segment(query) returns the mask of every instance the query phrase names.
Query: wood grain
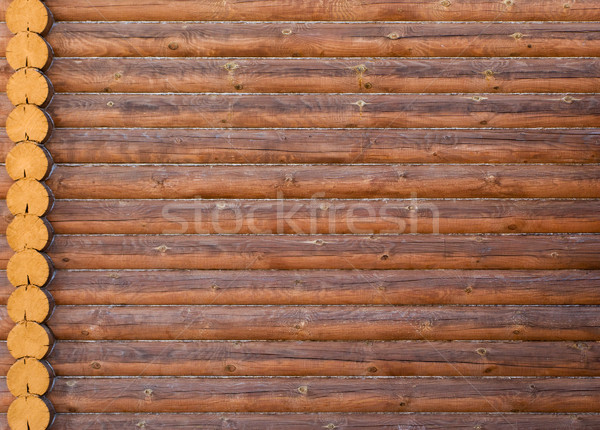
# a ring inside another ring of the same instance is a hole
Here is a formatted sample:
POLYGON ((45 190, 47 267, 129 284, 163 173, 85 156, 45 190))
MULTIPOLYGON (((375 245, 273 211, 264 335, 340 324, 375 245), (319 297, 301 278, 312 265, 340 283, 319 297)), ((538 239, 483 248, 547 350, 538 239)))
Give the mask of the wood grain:
MULTIPOLYGON (((465 130, 443 129, 421 130, 417 129, 311 130, 279 129, 274 130, 232 129, 69 129, 62 128, 54 130, 51 140, 46 145, 57 163, 236 163, 244 164, 347 163, 597 163, 600 158, 600 129, 555 129, 539 130, 525 129, 507 130, 471 129, 465 130)), ((0 159, 4 159, 13 144, 6 136, 4 130, 0 130, 0 159)))
MULTIPOLYGON (((541 93, 547 92, 560 93, 564 92, 577 93, 595 92, 600 85, 600 60, 592 58, 512 58, 470 59, 466 58, 380 59, 367 58, 345 59, 278 59, 266 58, 242 59, 164 58, 87 58, 83 59, 57 58, 48 74, 57 92, 183 92, 316 93, 434 93, 458 92, 509 93, 518 92, 541 93)), ((9 65, 0 61, 0 86, 4 87, 9 65)))
MULTIPOLYGON (((57 57, 359 57, 493 57, 497 56, 512 57, 592 57, 600 55, 600 34, 595 23, 434 23, 379 22, 375 23, 265 22, 182 22, 152 23, 132 22, 122 23, 56 22, 47 39, 57 57)), ((0 30, 0 52, 3 52, 11 34, 6 27, 0 30)))
MULTIPOLYGON (((600 326, 597 306, 471 306, 405 307, 385 306, 135 306, 63 306, 57 307, 48 323, 57 338, 63 340, 317 340, 373 341, 378 340, 483 340, 600 341, 600 326)), ((6 317, 1 324, 2 335, 6 333, 14 324, 6 317)))
MULTIPOLYGON (((84 0, 49 0, 45 2, 59 21, 136 21, 181 21, 211 20, 218 21, 234 20, 253 21, 305 20, 384 21, 394 20, 439 21, 448 20, 501 21, 544 21, 595 21, 600 20, 600 9, 594 0, 581 0, 566 3, 553 0, 531 0, 506 4, 502 2, 489 2, 485 0, 462 0, 445 6, 436 0, 390 0, 374 2, 346 1, 333 0, 296 2, 292 0, 230 0, 226 3, 216 2, 199 2, 192 0, 179 0, 173 3, 167 0, 139 1, 134 3, 111 0, 97 0, 92 4, 84 0)), ((10 0, 2 0, 0 4, 0 20, 10 0)))

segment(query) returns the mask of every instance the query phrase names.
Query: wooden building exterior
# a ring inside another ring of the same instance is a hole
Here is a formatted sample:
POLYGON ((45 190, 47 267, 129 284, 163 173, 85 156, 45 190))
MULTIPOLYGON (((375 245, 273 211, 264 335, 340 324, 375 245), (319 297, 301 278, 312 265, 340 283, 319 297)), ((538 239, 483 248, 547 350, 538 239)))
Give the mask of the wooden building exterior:
POLYGON ((0 173, 1 206, 0 277, 0 371, 0 428, 19 430, 67 429, 599 429, 600 420, 600 3, 596 0, 136 0, 0 0, 0 86, 9 95, 0 97, 0 155, 7 168, 0 173))

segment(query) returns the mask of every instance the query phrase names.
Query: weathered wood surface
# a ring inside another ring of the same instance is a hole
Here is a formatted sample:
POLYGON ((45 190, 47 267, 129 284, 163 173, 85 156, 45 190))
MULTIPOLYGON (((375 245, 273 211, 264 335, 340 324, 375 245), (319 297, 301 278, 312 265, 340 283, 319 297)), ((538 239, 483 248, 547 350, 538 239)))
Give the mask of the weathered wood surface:
MULTIPOLYGON (((360 271, 329 270, 321 271, 273 271, 147 270, 79 270, 75 271, 59 270, 48 288, 59 305, 150 305, 154 304, 173 305, 344 305, 441 305, 512 304, 533 305, 537 304, 556 305, 600 305, 600 272, 576 270, 524 271, 417 270, 405 271, 384 270, 360 271)), ((0 304, 4 304, 14 289, 0 272, 0 304)))
MULTIPOLYGON (((413 23, 397 22, 355 23, 257 22, 193 22, 149 23, 133 22, 121 23, 57 22, 46 38, 57 57, 427 57, 521 57, 592 57, 600 55, 600 34, 596 23, 413 23)), ((4 52, 6 44, 11 34, 5 27, 0 32, 0 52, 4 52)))
MULTIPOLYGON (((351 59, 279 59, 257 58, 253 59, 133 58, 85 59, 57 58, 48 73, 56 92, 147 92, 176 92, 313 93, 422 93, 471 92, 510 93, 515 92, 532 93, 595 92, 600 85, 600 61, 592 58, 509 58, 475 59, 460 58, 384 59, 361 58, 351 59)), ((0 62, 0 87, 5 88, 8 63, 0 62)))
MULTIPOLYGON (((87 342, 62 342, 58 341, 49 358, 56 373, 62 376, 545 376, 600 377, 600 342, 554 342, 456 341, 452 342, 432 341, 346 342, 197 341, 145 342, 129 341, 87 342)), ((5 373, 14 360, 2 349, 0 353, 0 368, 5 373)))
MULTIPOLYGON (((466 94, 330 94, 324 95, 262 94, 68 94, 56 94, 47 110, 57 127, 181 127, 254 128, 275 127, 320 128, 335 127, 360 128, 495 127, 595 127, 600 126, 600 95, 534 94, 513 95, 499 94, 472 95, 466 94)), ((7 99, 0 107, 0 113, 9 111, 10 104, 7 99)))
MULTIPOLYGON (((600 8, 594 0, 561 1, 551 0, 529 0, 525 2, 491 2, 484 0, 463 0, 459 2, 441 3, 437 0, 390 0, 374 2, 328 0, 324 1, 264 0, 259 1, 237 0, 223 2, 199 2, 192 0, 180 0, 173 2, 168 0, 128 2, 109 0, 95 0, 93 4, 83 0, 49 0, 45 2, 58 21, 168 21, 188 21, 206 20, 223 21, 232 20, 255 21, 305 20, 342 21, 388 21, 392 20, 441 21, 530 21, 600 21, 600 8)), ((0 20, 4 19, 4 12, 10 0, 1 0, 0 5, 0 20)))
MULTIPOLYGON (((68 340, 306 340, 335 340, 358 341, 393 340, 489 340, 600 341, 600 327, 597 307, 583 306, 443 306, 436 307, 348 306, 164 306, 64 306, 57 307, 48 323, 57 339, 68 340)), ((12 321, 2 321, 1 331, 4 335, 12 326, 12 321)))
MULTIPOLYGON (((407 130, 399 129, 327 130, 319 129, 303 130, 287 129, 263 130, 243 129, 70 129, 54 129, 52 138, 46 145, 56 163, 237 163, 241 164, 308 163, 575 163, 597 163, 600 158, 600 129, 525 129, 505 130, 471 129, 456 130, 452 129, 407 130)), ((0 130, 0 159, 4 159, 13 144, 5 135, 4 130, 0 130)))
POLYGON ((126 428, 145 425, 150 428, 165 428, 181 430, 196 430, 200 427, 207 430, 222 430, 224 426, 249 430, 263 430, 267 428, 284 427, 291 430, 302 430, 309 426, 316 428, 327 427, 343 430, 363 430, 369 427, 385 430, 397 430, 401 428, 419 427, 437 430, 457 429, 462 430, 471 430, 478 427, 502 430, 514 430, 514 428, 545 429, 549 428, 574 430, 594 428, 600 426, 600 415, 594 414, 486 413, 447 413, 373 413, 369 414, 353 413, 341 414, 323 413, 313 414, 307 413, 297 414, 273 413, 237 414, 228 413, 156 414, 115 413, 111 414, 76 414, 66 413, 57 415, 54 426, 66 430, 79 430, 83 428, 126 428))
MULTIPOLYGON (((600 170, 597 165, 529 165, 525 167, 517 165, 396 165, 374 166, 356 165, 334 166, 330 165, 312 166, 227 166, 189 165, 184 168, 178 165, 57 165, 47 183, 57 199, 297 199, 415 198, 598 198, 600 194, 600 170)), ((11 181, 5 172, 0 177, 0 190, 6 190, 11 181)))
MULTIPOLYGON (((60 234, 251 234, 277 233, 282 234, 336 234, 463 233, 600 233, 600 200, 476 200, 472 199, 448 200, 407 199, 401 200, 282 200, 276 201, 254 200, 137 200, 57 200, 48 218, 55 233, 60 234)), ((0 205, 0 230, 5 230, 11 217, 7 209, 0 205)))
MULTIPOLYGON (((95 235, 57 235, 48 251, 56 269, 228 269, 233 270, 266 269, 506 269, 600 269, 600 259, 598 255, 600 236, 584 234, 572 235, 323 235, 95 235)), ((4 265, 12 253, 5 244, 0 251, 0 263, 4 265)))

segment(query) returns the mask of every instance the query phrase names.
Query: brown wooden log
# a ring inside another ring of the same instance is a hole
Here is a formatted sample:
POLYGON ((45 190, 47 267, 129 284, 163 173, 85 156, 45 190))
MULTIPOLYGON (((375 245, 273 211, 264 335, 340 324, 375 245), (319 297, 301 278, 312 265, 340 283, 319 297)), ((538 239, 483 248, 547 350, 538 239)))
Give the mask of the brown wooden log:
POLYGON ((52 423, 54 415, 54 411, 52 406, 45 398, 31 395, 16 398, 11 404, 7 413, 7 420, 9 425, 12 430, 46 430, 52 423))
POLYGON ((476 95, 463 94, 453 95, 428 94, 424 95, 398 94, 349 94, 309 95, 203 94, 146 95, 134 94, 56 94, 48 110, 57 127, 165 127, 252 128, 275 127, 314 128, 315 127, 368 128, 491 127, 505 128, 514 127, 600 127, 600 95, 535 94, 513 95, 492 94, 476 95))
MULTIPOLYGON (((493 57, 497 56, 524 57, 592 57, 600 55, 600 38, 595 23, 435 23, 408 23, 400 22, 354 23, 256 22, 218 22, 120 23, 58 22, 47 37, 57 57, 383 57, 493 57)), ((0 33, 0 50, 5 48, 10 33, 7 28, 0 33)))
POLYGON ((34 179, 40 181, 46 178, 52 169, 53 164, 52 159, 48 151, 43 147, 31 141, 25 141, 14 146, 6 156, 5 165, 7 171, 12 180, 26 179, 34 179))
MULTIPOLYGON (((598 308, 587 306, 500 306, 396 307, 392 306, 238 306, 57 306, 49 324, 57 338, 63 340, 319 340, 371 341, 378 340, 484 340, 600 341, 600 327, 598 323, 598 308)), ((3 335, 13 324, 7 318, 1 327, 3 335)))
MULTIPOLYGON (((59 129, 54 130, 51 140, 46 145, 57 163, 238 163, 242 164, 311 163, 556 163, 597 163, 600 158, 600 129, 494 130, 450 130, 389 129, 302 130, 286 129, 268 130, 148 129, 59 129)), ((0 129, 0 157, 4 156, 14 145, 0 129)))
POLYGON ((6 8, 2 7, 2 11, 6 10, 5 17, 7 27, 11 32, 16 33, 27 31, 42 34, 48 31, 51 27, 53 23, 53 19, 51 13, 41 0, 12 0, 6 8))
POLYGON ((10 368, 6 376, 6 381, 8 389, 15 397, 32 395, 41 396, 47 392, 51 385, 53 377, 53 373, 52 369, 47 362, 31 358, 26 357, 16 361, 10 368))
MULTIPOLYGON (((455 165, 317 166, 219 166, 191 165, 183 167, 176 165, 73 165, 60 165, 55 168, 47 183, 58 199, 290 199, 325 199, 428 198, 598 198, 600 194, 600 170, 594 165, 531 165, 526 168, 516 165, 455 165)), ((13 183, 5 174, 0 179, 0 194, 13 183)), ((23 210, 23 204, 12 211, 23 210)))
POLYGON ((145 425, 150 428, 176 428, 182 430, 195 430, 199 427, 208 430, 221 430, 224 425, 251 430, 261 430, 272 427, 280 427, 292 430, 301 430, 309 426, 316 428, 327 427, 343 430, 363 430, 370 427, 385 430, 395 430, 412 427, 442 430, 450 428, 464 430, 471 430, 478 427, 502 430, 512 430, 516 428, 540 429, 547 428, 562 428, 576 430, 585 430, 600 426, 600 416, 596 414, 561 414, 493 413, 483 414, 463 413, 459 414, 425 413, 374 413, 370 414, 358 413, 337 414, 325 413, 304 413, 300 414, 268 413, 240 414, 223 413, 167 414, 116 414, 58 414, 55 420, 55 427, 67 430, 78 430, 98 424, 111 425, 115 428, 126 428, 145 425))
MULTIPOLYGON (((6 85, 6 92, 9 99, 14 105, 25 104, 32 104, 40 106, 44 106, 49 102, 52 97, 53 93, 52 85, 46 76, 36 69, 26 67, 12 74, 6 85)), ((32 0, 21 0, 26 2, 32 0)), ((34 0, 40 3, 39 0, 34 0)))
MULTIPOLYGON (((48 251, 57 269, 227 269, 231 270, 266 269, 484 269, 600 269, 600 262, 597 257, 600 241, 600 235, 566 235, 386 235, 298 235, 294 236, 264 235, 247 236, 231 235, 193 235, 57 236, 48 251)), ((0 254, 0 261, 8 261, 8 251, 5 247, 0 254)))
MULTIPOLYGON (((600 202, 595 200, 485 200, 463 199, 458 200, 404 199, 400 200, 282 200, 278 201, 246 200, 57 200, 48 218, 57 234, 208 234, 240 234, 273 233, 285 234, 420 233, 464 234, 469 233, 600 233, 600 202)), ((4 230, 10 217, 8 210, 0 206, 0 230, 4 230)))
POLYGON ((6 132, 8 137, 14 142, 33 141, 39 143, 44 143, 49 137, 52 131, 53 125, 52 120, 45 111, 34 105, 28 104, 24 104, 15 107, 6 118, 6 132))
POLYGON ((31 67, 44 70, 50 66, 53 56, 52 48, 39 34, 28 31, 22 31, 12 37, 6 37, 10 34, 7 29, 3 31, 2 50, 5 51, 6 59, 10 66, 16 70, 26 67, 31 67))
POLYGON ((232 378, 228 379, 214 378, 126 378, 122 379, 106 378, 82 379, 58 378, 49 397, 58 412, 232 412, 240 411, 249 412, 346 412, 359 410, 363 412, 518 412, 597 412, 600 399, 600 381, 595 378, 584 379, 526 378, 511 379, 497 378, 482 379, 446 378, 373 379, 307 378, 232 378))
MULTIPOLYGON (((101 342, 59 342, 49 357, 57 373, 63 376, 333 376, 541 376, 600 377, 600 345, 596 342, 467 342, 463 341, 443 342, 402 341, 392 342, 337 342, 203 341, 141 342, 137 341, 101 342)), ((12 357, 6 357, 10 363, 0 362, 2 370, 12 363, 12 357)))
MULTIPOLYGON (((146 58, 89 58, 83 59, 57 58, 48 72, 49 77, 58 92, 181 92, 302 93, 445 93, 449 91, 469 93, 526 93, 560 92, 578 93, 595 92, 600 84, 598 76, 600 61, 595 58, 501 58, 471 59, 467 58, 381 59, 364 58, 350 59, 280 59, 264 58, 252 59, 154 58, 150 66, 146 58)), ((10 67, 0 61, 0 71, 10 67)), ((0 73, 0 86, 4 85, 5 76, 0 73)))

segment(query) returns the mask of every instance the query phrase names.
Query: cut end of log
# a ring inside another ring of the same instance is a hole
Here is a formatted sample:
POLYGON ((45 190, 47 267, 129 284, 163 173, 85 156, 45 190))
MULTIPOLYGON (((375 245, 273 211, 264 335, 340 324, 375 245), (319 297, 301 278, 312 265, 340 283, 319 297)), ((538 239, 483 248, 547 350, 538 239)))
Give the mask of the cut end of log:
POLYGON ((46 326, 30 321, 27 321, 16 324, 9 333, 7 339, 7 347, 11 355, 16 359, 27 357, 31 357, 41 360, 51 351, 54 341, 53 336, 50 331, 46 326))
POLYGON ((53 94, 53 88, 46 76, 36 69, 30 67, 26 67, 19 70, 10 77, 6 88, 7 96, 13 105, 28 104, 43 106, 49 102, 53 94))
POLYGON ((53 373, 49 365, 42 361, 33 358, 25 357, 15 362, 8 371, 6 380, 9 391, 16 397, 32 395, 41 396, 45 394, 49 389, 51 385, 53 377, 53 373))
POLYGON ((19 252, 28 249, 32 249, 40 251, 44 250, 50 243, 52 236, 52 232, 50 224, 46 220, 34 215, 17 215, 9 225, 6 231, 8 245, 16 252, 19 252))
POLYGON ((53 198, 50 190, 45 184, 33 179, 22 179, 15 182, 9 189, 6 196, 6 203, 9 210, 13 215, 29 214, 36 215, 40 217, 45 215, 51 208, 53 202, 53 198))
POLYGON ((39 287, 43 287, 47 283, 51 276, 52 270, 50 259, 46 255, 34 250, 26 250, 15 254, 10 259, 7 265, 6 273, 9 280, 13 286, 34 285, 39 287))
POLYGON ((23 31, 16 34, 8 43, 6 49, 6 58, 9 64, 13 69, 18 70, 25 67, 31 67, 43 70, 50 66, 52 59, 52 50, 50 46, 39 34, 29 31, 23 31))
POLYGON ((53 408, 47 400, 39 397, 30 395, 16 398, 9 407, 7 415, 8 424, 12 430, 44 430, 48 428, 52 422, 54 414, 53 408))
POLYGON ((49 137, 52 131, 53 126, 51 118, 41 109, 34 105, 23 104, 14 108, 8 116, 6 120, 6 131, 8 136, 13 142, 32 141, 40 143, 44 143, 49 137))
POLYGON ((39 0, 13 0, 7 8, 5 18, 7 26, 12 33, 17 33, 27 31, 42 34, 46 33, 51 27, 53 23, 52 15, 46 6, 39 0))
POLYGON ((27 141, 18 144, 11 149, 6 158, 6 169, 9 175, 13 180, 17 180, 26 178, 40 181, 46 178, 50 172, 53 164, 49 152, 43 147, 33 142, 27 141))
POLYGON ((27 321, 42 323, 50 316, 53 308, 53 301, 48 292, 32 285, 26 285, 17 288, 10 296, 7 303, 7 312, 10 318, 16 323, 27 321))

